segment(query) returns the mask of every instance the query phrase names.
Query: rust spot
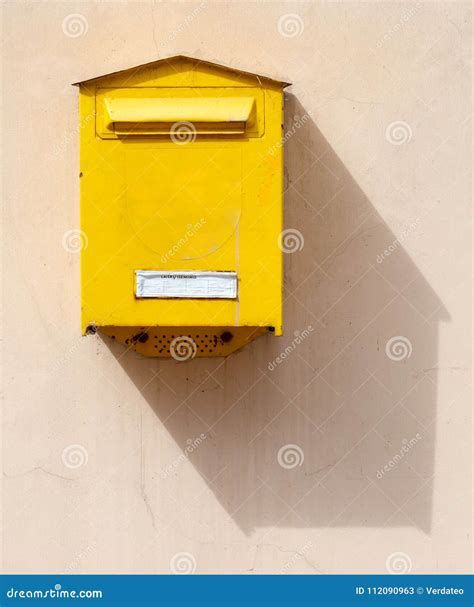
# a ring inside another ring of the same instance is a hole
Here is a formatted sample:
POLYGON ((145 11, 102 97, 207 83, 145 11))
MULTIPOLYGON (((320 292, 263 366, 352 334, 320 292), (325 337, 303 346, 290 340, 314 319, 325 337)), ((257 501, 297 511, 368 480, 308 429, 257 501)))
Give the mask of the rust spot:
POLYGON ((138 342, 141 343, 145 343, 148 341, 149 337, 148 333, 144 332, 140 332, 131 338, 131 341, 134 343, 138 342))
POLYGON ((96 333, 97 332, 97 328, 95 325, 91 324, 92 325, 88 325, 86 329, 86 335, 92 335, 96 333))

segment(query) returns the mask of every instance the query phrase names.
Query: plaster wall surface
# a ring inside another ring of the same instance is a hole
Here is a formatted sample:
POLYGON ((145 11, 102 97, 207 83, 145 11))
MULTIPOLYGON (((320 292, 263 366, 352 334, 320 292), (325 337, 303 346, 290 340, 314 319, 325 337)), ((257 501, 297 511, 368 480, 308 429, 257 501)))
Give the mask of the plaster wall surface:
POLYGON ((3 262, 4 297, 3 524, 3 571, 11 573, 165 573, 178 567, 202 573, 382 573, 389 571, 462 573, 470 571, 471 313, 470 277, 471 273, 471 11, 469 3, 313 2, 6 2, 2 2, 3 262), (264 336, 230 358, 180 363, 142 358, 98 336, 80 337, 79 249, 88 243, 79 234, 78 91, 70 83, 177 54, 184 54, 289 81, 285 116, 285 227, 296 231, 297 250, 285 254, 285 336, 264 336))

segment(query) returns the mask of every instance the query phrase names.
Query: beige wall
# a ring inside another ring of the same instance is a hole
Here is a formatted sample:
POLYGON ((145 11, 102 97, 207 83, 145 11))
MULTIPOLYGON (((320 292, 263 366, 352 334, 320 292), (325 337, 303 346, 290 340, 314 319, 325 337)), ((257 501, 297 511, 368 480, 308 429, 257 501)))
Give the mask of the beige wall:
POLYGON ((199 573, 328 572, 465 572, 469 570, 471 401, 470 396, 470 15, 468 3, 339 3, 3 2, 3 121, 5 406, 3 418, 3 555, 5 572, 169 572, 171 567, 195 568, 199 573), (303 249, 285 256, 285 338, 264 337, 227 360, 196 360, 183 364, 141 358, 95 336, 79 337, 79 255, 72 251, 69 231, 79 228, 77 91, 69 83, 181 52, 294 82, 288 91, 286 127, 309 112, 311 118, 289 138, 286 149, 285 223, 304 237, 303 249), (282 447, 296 445, 296 467, 281 458, 282 447), (184 458, 183 450, 203 432, 207 438, 184 458), (268 366, 288 346, 288 356, 271 371, 268 366), (312 325, 309 335, 296 344, 295 333, 312 325))

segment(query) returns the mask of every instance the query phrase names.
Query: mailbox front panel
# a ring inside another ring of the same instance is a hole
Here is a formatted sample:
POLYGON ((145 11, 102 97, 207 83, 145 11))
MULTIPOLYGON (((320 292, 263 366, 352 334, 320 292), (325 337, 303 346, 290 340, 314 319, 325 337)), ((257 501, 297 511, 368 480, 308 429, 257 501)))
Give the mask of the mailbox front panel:
POLYGON ((161 62, 91 81, 81 86, 80 102, 81 124, 81 227, 88 240, 82 252, 82 332, 89 327, 122 327, 120 335, 154 327, 258 328, 244 335, 257 335, 270 326, 278 336, 282 329, 282 254, 277 243, 282 227, 282 85, 216 66, 201 65, 193 60, 180 58, 171 65, 161 62), (234 277, 235 289, 224 278, 224 274, 234 277), (137 275, 146 287, 142 292, 137 286, 137 275))

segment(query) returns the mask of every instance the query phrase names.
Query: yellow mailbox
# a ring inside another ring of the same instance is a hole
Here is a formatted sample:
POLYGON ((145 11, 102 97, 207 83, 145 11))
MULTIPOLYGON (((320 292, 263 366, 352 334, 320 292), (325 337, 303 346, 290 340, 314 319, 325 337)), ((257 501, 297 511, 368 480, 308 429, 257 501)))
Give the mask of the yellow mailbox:
POLYGON ((282 252, 278 243, 282 227, 282 157, 283 89, 287 83, 191 58, 177 56, 78 83, 80 94, 80 151, 81 227, 86 245, 81 252, 82 333, 99 331, 148 356, 173 357, 179 360, 199 356, 226 356, 268 330, 279 336, 282 331, 282 252))

